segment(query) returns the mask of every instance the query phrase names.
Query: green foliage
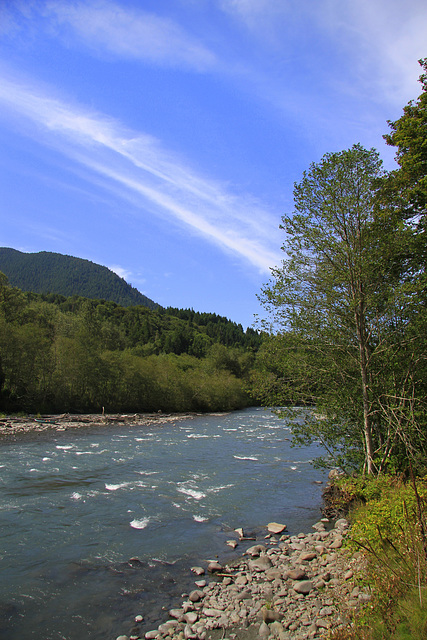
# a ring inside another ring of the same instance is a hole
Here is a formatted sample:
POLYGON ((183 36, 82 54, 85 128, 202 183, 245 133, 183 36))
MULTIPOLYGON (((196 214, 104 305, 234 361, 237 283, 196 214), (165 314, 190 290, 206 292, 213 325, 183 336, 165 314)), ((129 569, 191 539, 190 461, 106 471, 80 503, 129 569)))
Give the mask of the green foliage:
POLYGON ((106 267, 96 264, 91 261, 51 252, 25 253, 9 248, 0 248, 0 271, 4 272, 13 286, 25 291, 48 294, 60 294, 64 296, 80 295, 87 298, 112 300, 123 306, 142 305, 152 309, 161 308, 158 304, 149 299, 106 267))
POLYGON ((427 562, 426 515, 425 498, 427 494, 427 479, 421 479, 407 483, 400 482, 391 477, 368 479, 362 478, 341 480, 340 488, 366 502, 363 506, 353 510, 351 535, 353 543, 366 552, 367 568, 363 578, 364 585, 371 588, 372 600, 354 618, 352 624, 330 634, 330 640, 399 640, 412 639, 423 640, 427 635, 427 562))
MULTIPOLYGON (((122 307, 110 301, 58 296, 52 298, 37 294, 25 294, 9 285, 5 277, 0 276, 0 409, 8 412, 22 410, 29 412, 99 412, 104 408, 108 412, 197 411, 211 411, 230 410, 247 406, 250 401, 244 387, 254 358, 252 346, 245 348, 245 333, 239 328, 237 346, 227 346, 205 333, 206 325, 199 326, 183 317, 142 307, 122 307)), ((229 323, 234 332, 236 326, 222 317, 217 324, 226 329, 229 323)), ((226 330, 223 339, 228 340, 226 330)))
POLYGON ((422 228, 426 223, 425 217, 427 202, 427 161, 426 138, 427 112, 427 58, 419 60, 423 72, 419 78, 423 91, 416 101, 411 101, 404 107, 402 116, 394 122, 388 122, 392 132, 384 136, 387 144, 396 147, 396 159, 400 168, 390 174, 387 187, 394 192, 394 196, 399 198, 405 217, 413 218, 418 215, 418 222, 422 228))
MULTIPOLYGON (((282 228, 286 233, 283 265, 272 270, 272 280, 263 288, 260 300, 272 317, 274 331, 258 350, 252 377, 252 395, 258 402, 275 406, 316 406, 316 412, 299 413, 294 420, 295 443, 304 444, 319 440, 328 452, 318 464, 338 466, 346 471, 363 468, 371 473, 407 471, 409 459, 416 473, 427 473, 427 285, 425 266, 427 259, 426 229, 427 175, 426 136, 427 110, 427 59, 421 62, 426 72, 421 78, 424 90, 417 103, 408 105, 401 119, 390 125, 394 132, 386 140, 398 148, 399 171, 383 173, 377 152, 354 145, 350 150, 325 155, 319 163, 313 163, 294 189, 295 211, 293 216, 284 216, 282 228)), ((289 408, 285 417, 293 416, 289 408)))
POLYGON ((270 385, 273 403, 278 400, 277 393, 284 392, 282 403, 315 404, 323 419, 317 426, 310 415, 300 426, 296 423, 296 433, 304 442, 319 438, 333 458, 344 457, 338 464, 346 464, 351 456, 359 463, 362 454, 368 472, 378 471, 390 456, 390 438, 382 424, 377 396, 388 397, 396 391, 383 384, 388 380, 385 370, 389 366, 391 337, 394 332, 396 304, 394 294, 397 276, 383 268, 389 230, 383 228, 380 235, 376 221, 377 184, 384 174, 377 151, 354 145, 351 149, 337 153, 326 154, 318 164, 313 163, 294 190, 295 210, 293 216, 284 216, 282 228, 287 233, 283 249, 286 255, 281 267, 272 269, 273 280, 263 288, 260 299, 273 318, 279 333, 260 350, 258 357, 273 354, 273 362, 264 367, 265 377, 260 379, 262 392, 267 398, 270 385))
MULTIPOLYGON (((357 479, 349 479, 342 482, 342 488, 353 496, 355 501, 361 504, 352 515, 354 522, 351 533, 351 540, 364 545, 368 548, 377 551, 388 548, 402 533, 410 522, 416 522, 418 503, 413 487, 410 483, 400 481, 396 476, 385 476, 369 480, 364 477, 357 479)), ((418 496, 423 500, 427 497, 427 479, 420 479, 417 485, 418 496)))

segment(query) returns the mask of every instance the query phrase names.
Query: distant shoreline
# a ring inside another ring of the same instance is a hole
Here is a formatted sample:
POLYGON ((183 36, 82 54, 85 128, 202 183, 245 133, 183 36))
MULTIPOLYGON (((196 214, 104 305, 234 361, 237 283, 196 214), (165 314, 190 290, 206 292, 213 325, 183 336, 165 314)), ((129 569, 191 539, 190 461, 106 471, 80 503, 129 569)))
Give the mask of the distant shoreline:
MULTIPOLYGON (((158 413, 113 414, 52 414, 39 416, 31 415, 22 417, 10 416, 0 418, 0 443, 16 441, 23 439, 38 437, 43 434, 61 433, 82 428, 125 426, 157 426, 185 419, 190 419, 204 414, 191 412, 166 414, 158 413)), ((224 415, 229 412, 211 413, 206 415, 224 415)))

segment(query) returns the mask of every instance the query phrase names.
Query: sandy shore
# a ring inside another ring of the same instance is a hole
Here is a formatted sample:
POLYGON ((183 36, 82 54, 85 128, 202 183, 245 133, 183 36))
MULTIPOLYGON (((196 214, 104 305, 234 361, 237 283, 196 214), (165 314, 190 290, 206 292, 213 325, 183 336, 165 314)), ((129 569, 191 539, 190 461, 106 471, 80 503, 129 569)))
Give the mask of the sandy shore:
POLYGON ((36 437, 41 433, 62 432, 73 429, 114 426, 139 425, 149 426, 160 425, 185 419, 189 419, 199 415, 194 413, 170 414, 159 413, 147 414, 140 413, 132 414, 70 414, 66 413, 61 415, 26 416, 22 417, 10 416, 0 418, 0 441, 15 441, 24 437, 36 437))

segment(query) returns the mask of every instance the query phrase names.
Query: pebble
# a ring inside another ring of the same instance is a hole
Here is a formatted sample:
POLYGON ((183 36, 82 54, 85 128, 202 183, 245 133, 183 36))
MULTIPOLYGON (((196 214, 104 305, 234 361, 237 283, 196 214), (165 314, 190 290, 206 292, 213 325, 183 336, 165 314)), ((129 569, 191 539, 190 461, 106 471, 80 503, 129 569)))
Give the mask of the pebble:
POLYGON ((284 532, 287 528, 288 527, 284 524, 276 523, 277 522, 272 522, 267 525, 268 532, 275 534, 279 534, 284 532))
POLYGON ((235 540, 228 540, 227 539, 226 544, 233 549, 235 549, 238 545, 237 541, 235 540))
MULTIPOLYGON (((270 539, 269 548, 264 545, 254 545, 231 567, 223 567, 217 562, 208 562, 208 571, 212 574, 212 582, 200 581, 195 585, 200 588, 191 592, 181 606, 168 611, 174 619, 161 624, 158 628, 145 634, 145 640, 209 640, 211 632, 222 629, 222 637, 233 640, 235 630, 255 626, 255 633, 261 640, 322 639, 324 632, 338 627, 344 623, 336 604, 343 603, 355 609, 369 601, 370 595, 354 582, 354 576, 363 569, 364 557, 359 553, 351 555, 341 549, 350 525, 346 519, 340 519, 330 531, 323 530, 324 522, 315 524, 313 533, 281 536, 280 541, 270 539)), ((206 570, 201 567, 192 567, 191 571, 202 576, 206 570)), ((128 640, 124 635, 120 640, 128 640)))

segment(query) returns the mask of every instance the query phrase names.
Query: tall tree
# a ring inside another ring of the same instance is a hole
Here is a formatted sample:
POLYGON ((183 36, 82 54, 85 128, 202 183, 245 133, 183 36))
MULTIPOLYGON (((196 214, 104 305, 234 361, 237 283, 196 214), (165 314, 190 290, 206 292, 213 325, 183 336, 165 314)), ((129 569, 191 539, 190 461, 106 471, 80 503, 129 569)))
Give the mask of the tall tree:
MULTIPOLYGON (((354 145, 351 149, 325 155, 319 163, 313 163, 294 189, 295 213, 282 219, 286 238, 282 248, 286 255, 281 267, 272 269, 273 280, 263 288, 260 298, 278 324, 280 331, 292 332, 294 337, 311 355, 306 358, 304 373, 312 382, 317 374, 318 383, 314 398, 319 408, 332 417, 328 425, 319 423, 313 436, 323 433, 323 444, 339 449, 346 446, 341 437, 345 433, 348 446, 363 448, 366 472, 375 473, 375 458, 381 439, 376 423, 374 384, 374 351, 379 348, 380 336, 379 323, 386 321, 387 282, 377 260, 382 240, 374 230, 376 183, 384 174, 377 151, 364 149, 361 145, 354 145)), ((309 392, 313 400, 313 384, 309 392)))
POLYGON ((427 420, 427 380, 426 373, 427 351, 427 274, 426 269, 427 255, 427 58, 418 60, 422 70, 419 80, 423 90, 416 101, 412 100, 404 107, 402 116, 394 122, 389 121, 390 133, 384 136, 387 144, 396 148, 395 159, 399 167, 388 174, 382 182, 381 195, 383 201, 393 201, 395 227, 400 229, 400 246, 395 246, 390 255, 389 264, 399 278, 398 289, 404 337, 403 347, 399 352, 399 369, 401 374, 391 408, 386 399, 387 413, 396 425, 405 448, 412 457, 425 449, 427 420), (406 429, 401 428, 402 420, 406 429))
POLYGON ((395 208, 406 234, 405 250, 397 254, 396 268, 400 270, 408 288, 410 287, 412 297, 415 293, 424 306, 427 301, 426 293, 427 278, 426 274, 427 248, 426 236, 427 232, 427 58, 418 60, 423 70, 419 80, 424 90, 415 102, 411 100, 404 108, 402 116, 394 122, 388 121, 391 132, 384 137, 388 145, 396 147, 395 158, 399 167, 391 173, 384 182, 382 191, 387 199, 394 198, 395 208))
POLYGON ((415 221, 420 227, 425 229, 427 222, 426 216, 427 204, 427 57, 418 61, 424 71, 419 78, 423 91, 416 101, 411 100, 403 109, 403 114, 397 121, 387 121, 392 132, 383 136, 388 144, 397 148, 395 158, 399 166, 397 170, 391 173, 388 181, 395 191, 395 195, 399 195, 403 211, 406 217, 415 221))

